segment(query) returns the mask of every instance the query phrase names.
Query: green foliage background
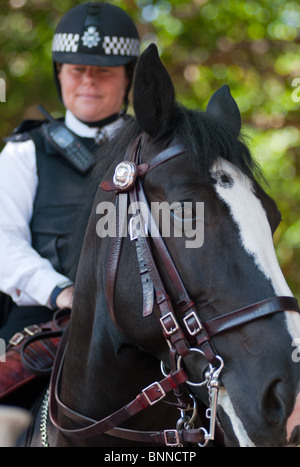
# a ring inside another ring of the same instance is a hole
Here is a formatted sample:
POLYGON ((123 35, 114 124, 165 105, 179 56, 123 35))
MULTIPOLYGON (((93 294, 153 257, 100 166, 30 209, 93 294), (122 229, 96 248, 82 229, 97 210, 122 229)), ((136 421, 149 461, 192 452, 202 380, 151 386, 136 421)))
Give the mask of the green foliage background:
MULTIPOLYGON (((211 94, 224 83, 228 84, 240 108, 245 129, 252 139, 252 150, 261 164, 269 184, 266 189, 278 203, 283 220, 275 235, 275 244, 279 261, 289 284, 296 295, 300 300, 300 226, 299 211, 300 189, 300 59, 300 5, 298 1, 274 0, 168 0, 116 0, 110 2, 122 7, 132 16, 138 27, 144 48, 151 42, 157 43, 163 61, 170 73, 175 84, 178 100, 190 107, 204 109, 211 94)), ((0 8, 0 76, 6 82, 6 102, 0 102, 0 138, 6 135, 25 118, 41 118, 36 106, 41 103, 56 116, 64 112, 58 100, 52 77, 51 43, 54 30, 62 14, 82 1, 68 0, 2 0, 0 8)))

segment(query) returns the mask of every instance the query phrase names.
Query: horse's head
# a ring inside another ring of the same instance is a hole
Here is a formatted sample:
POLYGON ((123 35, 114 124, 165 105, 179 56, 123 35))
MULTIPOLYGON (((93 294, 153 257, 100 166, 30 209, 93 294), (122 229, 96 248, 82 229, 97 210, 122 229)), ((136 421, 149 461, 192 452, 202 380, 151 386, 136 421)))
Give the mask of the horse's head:
MULTIPOLYGON (((297 406, 300 402, 300 370, 297 353, 297 340, 300 336, 300 320, 298 312, 281 309, 261 317, 261 306, 256 304, 279 296, 292 296, 279 267, 274 250, 272 236, 280 220, 280 215, 273 200, 265 193, 255 178, 255 165, 246 146, 240 139, 241 120, 239 110, 227 87, 223 87, 211 98, 205 113, 187 110, 175 104, 173 84, 159 58, 155 46, 150 46, 140 58, 136 71, 134 86, 134 109, 138 123, 148 138, 140 148, 140 165, 149 163, 162 150, 173 145, 175 140, 186 147, 184 153, 166 160, 151 170, 144 169, 143 184, 148 203, 161 230, 165 243, 188 294, 195 304, 196 315, 204 323, 236 310, 253 306, 251 319, 233 323, 210 339, 214 350, 225 361, 221 376, 223 386, 220 392, 218 413, 229 444, 279 446, 300 441, 298 427, 300 419, 295 419, 297 406)), ((119 266, 115 302, 116 318, 121 329, 141 347, 157 356, 169 366, 169 352, 154 314, 142 317, 141 287, 130 291, 130 284, 135 284, 138 271, 134 245, 123 249, 119 266), (131 313, 120 313, 123 308, 131 313)), ((183 326, 180 304, 174 288, 174 279, 151 240, 155 260, 163 282, 172 302, 178 322, 183 326)), ((201 381, 207 365, 205 358, 194 352, 182 361, 192 381, 201 381)), ((194 387, 193 391, 207 403, 206 389, 194 387)))
MULTIPOLYGON (((226 85, 213 95, 205 112, 192 111, 176 105, 172 82, 158 55, 156 47, 152 45, 140 57, 136 70, 133 92, 136 120, 129 119, 114 139, 101 152, 101 161, 95 170, 95 180, 102 182, 95 197, 78 267, 69 341, 61 381, 61 417, 72 429, 82 418, 76 411, 92 419, 106 417, 117 410, 160 375, 159 360, 170 370, 166 384, 173 388, 175 372, 187 380, 194 399, 210 406, 213 422, 217 400, 219 419, 229 445, 283 446, 300 442, 300 418, 297 410, 300 406, 300 379, 298 346, 300 335, 299 308, 288 287, 276 260, 272 236, 280 220, 280 215, 273 200, 265 193, 256 179, 256 166, 240 135, 241 121, 239 110, 226 85), (219 398, 215 398, 220 380, 219 398)), ((177 415, 165 404, 139 419, 138 428, 145 430, 160 430, 177 415)), ((155 383, 137 399, 139 407, 151 404, 147 391, 161 400, 162 386, 155 383)), ((166 436, 183 436, 186 420, 183 416, 177 429, 167 431, 166 436)), ((204 430, 189 430, 193 443, 204 430)), ((137 428, 133 419, 124 428, 137 428)), ((77 435, 65 430, 68 436, 83 436, 81 429, 77 435)), ((84 435, 95 432, 93 426, 84 435)))

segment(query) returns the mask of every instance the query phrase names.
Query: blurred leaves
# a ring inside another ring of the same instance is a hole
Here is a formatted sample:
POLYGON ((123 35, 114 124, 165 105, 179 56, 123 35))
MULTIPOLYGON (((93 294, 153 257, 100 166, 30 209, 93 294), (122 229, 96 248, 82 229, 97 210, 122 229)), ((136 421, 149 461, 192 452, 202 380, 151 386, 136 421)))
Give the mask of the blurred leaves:
MULTIPOLYGON (((277 202, 282 214, 282 222, 275 235, 275 242, 279 261, 290 286, 300 299, 300 228, 299 211, 300 189, 300 49, 300 5, 297 1, 275 0, 248 0, 244 2, 232 0, 116 0, 111 2, 125 9, 132 17, 138 26, 144 49, 151 42, 157 43, 163 61, 170 73, 174 82, 178 101, 190 107, 204 109, 211 94, 224 83, 229 85, 241 111, 245 128, 252 138, 252 149, 262 166, 269 184, 266 189, 277 202)), ((59 115, 64 111, 57 98, 52 76, 51 43, 56 24, 63 13, 80 2, 76 0, 4 0, 0 8, 0 76, 6 83, 6 102, 0 102, 0 137, 6 135, 25 118, 41 118, 36 106, 41 103, 54 114, 59 115)))

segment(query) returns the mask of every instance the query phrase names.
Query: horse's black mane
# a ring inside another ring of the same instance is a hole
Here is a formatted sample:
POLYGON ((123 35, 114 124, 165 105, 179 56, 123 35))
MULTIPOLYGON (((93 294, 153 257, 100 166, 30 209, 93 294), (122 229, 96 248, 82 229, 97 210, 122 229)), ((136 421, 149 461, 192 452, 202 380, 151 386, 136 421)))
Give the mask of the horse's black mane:
MULTIPOLYGON (((188 162, 201 179, 209 180, 209 172, 214 163, 220 156, 236 166, 249 177, 253 179, 259 174, 259 169, 241 135, 237 138, 235 132, 228 123, 218 121, 205 112, 189 109, 177 104, 174 110, 174 116, 172 125, 166 135, 168 139, 175 137, 187 147, 185 156, 188 162)), ((72 275, 74 279, 74 257, 80 250, 79 246, 82 242, 94 199, 99 185, 107 171, 111 166, 115 167, 119 161, 123 160, 128 147, 142 131, 137 121, 132 116, 125 116, 125 122, 110 141, 99 149, 98 161, 90 178, 89 190, 81 219, 78 223, 78 231, 75 235, 72 244, 71 265, 72 275)))
POLYGON ((181 106, 177 106, 175 112, 175 134, 181 142, 183 142, 187 150, 186 156, 190 165, 203 177, 207 177, 213 165, 220 156, 236 166, 250 178, 254 178, 259 175, 259 168, 252 156, 246 141, 246 137, 240 133, 238 139, 233 128, 228 122, 220 122, 205 112, 195 110, 191 110, 181 106))
MULTIPOLYGON (((250 178, 254 178, 259 175, 259 169, 255 161, 251 155, 244 136, 240 134, 238 139, 228 122, 219 122, 214 118, 204 112, 196 110, 191 110, 177 104, 174 110, 174 114, 173 125, 167 133, 168 137, 173 135, 177 139, 185 145, 187 162, 203 177, 207 177, 212 166, 218 157, 222 157, 236 166, 250 178)), ((128 146, 142 130, 135 119, 127 116, 123 125, 112 140, 101 150, 100 160, 94 170, 93 177, 98 185, 104 174, 115 158, 119 155, 124 155, 128 146)))

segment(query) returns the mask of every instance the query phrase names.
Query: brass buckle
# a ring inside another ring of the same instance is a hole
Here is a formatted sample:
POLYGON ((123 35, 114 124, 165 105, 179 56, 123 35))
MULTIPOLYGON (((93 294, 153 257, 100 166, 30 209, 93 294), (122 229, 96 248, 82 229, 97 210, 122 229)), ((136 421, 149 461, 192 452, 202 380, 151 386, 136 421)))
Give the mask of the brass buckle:
POLYGON ((170 446, 172 447, 180 445, 179 435, 177 430, 173 429, 168 429, 170 430, 164 430, 164 438, 165 444, 166 446, 170 446))
POLYGON ((15 333, 9 341, 9 344, 16 346, 25 339, 25 337, 24 332, 30 336, 32 336, 42 331, 42 329, 37 325, 30 325, 32 326, 28 326, 23 329, 23 332, 20 332, 15 333))
POLYGON ((20 332, 16 332, 18 333, 15 333, 9 341, 9 345, 10 344, 14 346, 18 345, 24 338, 24 335, 20 332))
POLYGON ((151 406, 155 404, 161 400, 167 395, 161 385, 157 382, 154 382, 142 390, 142 392, 146 399, 149 405, 151 406), (149 389, 153 389, 155 386, 158 393, 159 391, 160 395, 156 399, 152 400, 149 397, 147 393, 147 392, 149 389))
POLYGON ((37 325, 30 325, 32 326, 25 327, 24 330, 28 335, 32 336, 40 332, 41 332, 41 328, 37 325))
POLYGON ((193 336, 199 333, 203 328, 195 311, 191 311, 183 320, 184 322, 187 330, 191 336, 193 336), (192 329, 188 321, 191 319, 192 318, 194 319, 196 323, 196 327, 192 329))

